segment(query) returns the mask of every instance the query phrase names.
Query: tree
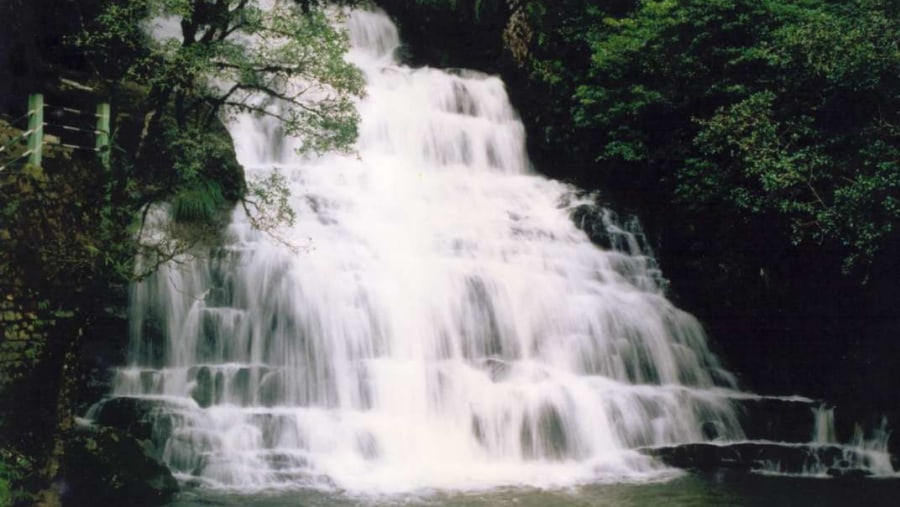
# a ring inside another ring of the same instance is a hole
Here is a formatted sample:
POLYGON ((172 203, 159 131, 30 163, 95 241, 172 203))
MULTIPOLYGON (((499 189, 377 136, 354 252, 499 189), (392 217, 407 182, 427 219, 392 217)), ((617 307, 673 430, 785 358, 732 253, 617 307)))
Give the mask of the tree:
POLYGON ((356 140, 358 119, 352 97, 362 94, 363 81, 361 72, 343 59, 349 43, 345 33, 335 28, 335 13, 327 11, 314 1, 277 1, 265 8, 259 0, 109 0, 96 20, 78 38, 96 69, 117 82, 135 83, 145 88, 148 105, 136 142, 118 139, 132 154, 120 153, 119 164, 130 169, 117 173, 121 180, 113 185, 124 192, 128 187, 141 189, 128 207, 142 212, 138 231, 143 232, 151 203, 169 199, 176 223, 170 232, 177 233, 184 223, 197 225, 205 234, 190 232, 143 244, 146 254, 157 259, 151 266, 178 256, 199 239, 214 239, 216 211, 240 199, 254 224, 269 231, 294 217, 284 197, 283 179, 276 175, 252 183, 248 191, 234 160, 232 143, 219 122, 238 112, 275 118, 287 134, 302 140, 300 151, 317 153, 346 149, 356 140))
POLYGON ((126 78, 149 85, 157 114, 171 108, 179 131, 205 127, 220 114, 238 111, 269 115, 282 121, 288 133, 300 136, 304 142, 303 149, 319 152, 345 148, 355 140, 357 119, 352 96, 361 94, 363 82, 360 71, 343 59, 347 46, 347 37, 334 27, 326 12, 308 3, 275 2, 274 6, 263 10, 255 0, 139 0, 130 2, 111 1, 97 20, 95 27, 84 34, 81 43, 97 56, 111 59, 123 51, 135 55, 123 73, 126 78), (152 37, 143 29, 152 20, 158 25, 152 37), (174 25, 179 33, 165 32, 174 25))

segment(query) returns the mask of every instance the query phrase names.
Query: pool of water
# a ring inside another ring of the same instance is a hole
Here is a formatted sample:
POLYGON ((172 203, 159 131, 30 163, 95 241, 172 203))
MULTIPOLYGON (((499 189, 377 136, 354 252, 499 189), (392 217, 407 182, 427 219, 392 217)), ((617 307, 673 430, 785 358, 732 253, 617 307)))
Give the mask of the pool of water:
POLYGON ((725 506, 748 507, 813 506, 819 507, 856 506, 900 506, 900 479, 850 479, 844 480, 765 476, 721 472, 706 474, 688 474, 666 482, 636 484, 588 485, 558 490, 541 490, 522 488, 460 493, 423 493, 412 495, 381 497, 355 497, 336 492, 309 490, 244 494, 188 487, 173 500, 171 507, 204 506, 292 507, 385 506, 458 507, 493 506, 538 507, 550 506, 571 507, 641 507, 649 506, 682 507, 725 506))

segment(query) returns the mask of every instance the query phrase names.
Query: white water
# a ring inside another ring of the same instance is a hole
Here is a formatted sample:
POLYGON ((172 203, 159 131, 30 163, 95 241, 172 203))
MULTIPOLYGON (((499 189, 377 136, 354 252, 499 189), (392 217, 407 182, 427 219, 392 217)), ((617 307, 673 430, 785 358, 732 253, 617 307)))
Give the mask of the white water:
POLYGON ((813 443, 824 445, 837 443, 834 416, 834 407, 827 407, 823 405, 813 410, 814 420, 814 425, 812 439, 813 443))
POLYGON ((289 178, 297 223, 279 234, 294 242, 310 242, 312 248, 299 254, 252 230, 240 212, 235 212, 226 247, 211 258, 167 267, 133 289, 131 366, 117 370, 113 395, 162 399, 156 436, 165 462, 177 473, 214 485, 241 488, 332 486, 355 492, 396 492, 436 488, 477 488, 504 485, 551 486, 590 481, 643 480, 671 473, 633 449, 640 447, 704 441, 704 426, 726 441, 744 438, 728 395, 734 380, 708 351, 700 324, 670 303, 659 288, 657 271, 635 232, 616 225, 608 212, 604 220, 618 250, 602 251, 570 219, 574 208, 592 203, 576 196, 575 189, 532 173, 525 151, 524 131, 499 79, 472 72, 406 68, 391 58, 399 43, 396 29, 382 13, 355 12, 349 19, 353 59, 368 76, 367 96, 359 103, 362 121, 356 156, 330 155, 308 161, 293 153, 298 141, 283 138, 277 125, 265 119, 240 117, 230 126, 240 159, 250 177, 278 169, 289 178))

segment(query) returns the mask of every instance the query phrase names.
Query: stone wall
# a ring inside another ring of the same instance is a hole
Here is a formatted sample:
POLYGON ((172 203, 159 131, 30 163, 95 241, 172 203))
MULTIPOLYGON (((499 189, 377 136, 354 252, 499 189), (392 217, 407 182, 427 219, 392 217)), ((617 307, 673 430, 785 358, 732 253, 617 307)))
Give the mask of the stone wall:
MULTIPOLYGON (((56 325, 63 326, 74 316, 73 312, 50 308, 50 302, 27 297, 17 296, 5 286, 0 293, 0 391, 6 385, 19 379, 29 370, 33 368, 46 349, 51 332, 56 325)), ((23 289, 22 292, 30 292, 23 289)))

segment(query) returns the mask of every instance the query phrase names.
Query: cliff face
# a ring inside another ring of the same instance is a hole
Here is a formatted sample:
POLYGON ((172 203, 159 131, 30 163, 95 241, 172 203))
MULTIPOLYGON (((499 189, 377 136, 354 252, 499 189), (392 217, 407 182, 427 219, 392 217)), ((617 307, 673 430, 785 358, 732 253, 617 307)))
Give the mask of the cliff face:
MULTIPOLYGON (((900 414, 900 403, 893 394, 895 357, 900 357, 900 343, 894 330, 900 329, 900 278, 892 249, 876 260, 871 272, 877 274, 864 281, 840 273, 840 253, 826 248, 778 243, 770 231, 723 222, 714 209, 705 216, 698 216, 660 191, 657 182, 585 156, 592 137, 570 133, 575 121, 556 89, 534 78, 531 52, 537 43, 526 14, 527 2, 438 2, 418 2, 414 0, 382 0, 378 3, 396 19, 409 46, 404 49, 410 64, 467 67, 501 75, 526 125, 530 152, 537 169, 551 177, 571 181, 588 190, 597 189, 618 210, 639 215, 671 286, 671 296, 681 307, 697 315, 707 327, 714 347, 747 388, 766 393, 801 393, 830 400, 849 412, 900 414)), ((559 46, 560 59, 572 55, 584 59, 583 48, 559 46)), ((561 9, 579 2, 560 2, 561 9)))

